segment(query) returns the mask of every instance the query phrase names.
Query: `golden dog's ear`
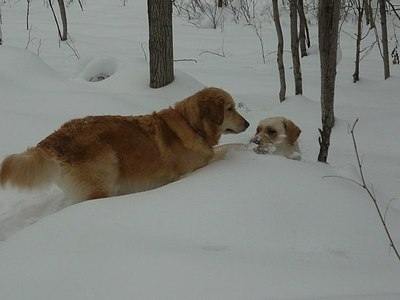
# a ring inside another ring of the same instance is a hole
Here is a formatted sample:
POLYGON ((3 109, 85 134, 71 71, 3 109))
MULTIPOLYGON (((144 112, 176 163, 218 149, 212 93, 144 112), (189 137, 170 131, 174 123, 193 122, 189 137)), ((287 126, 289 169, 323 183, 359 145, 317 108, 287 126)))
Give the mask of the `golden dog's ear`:
POLYGON ((293 145, 297 140, 301 132, 301 129, 290 120, 288 119, 286 119, 283 121, 285 129, 288 142, 293 145))
POLYGON ((224 109, 225 103, 224 99, 220 98, 210 98, 203 101, 200 104, 200 109, 202 117, 217 125, 222 125, 222 124, 224 120, 224 109))

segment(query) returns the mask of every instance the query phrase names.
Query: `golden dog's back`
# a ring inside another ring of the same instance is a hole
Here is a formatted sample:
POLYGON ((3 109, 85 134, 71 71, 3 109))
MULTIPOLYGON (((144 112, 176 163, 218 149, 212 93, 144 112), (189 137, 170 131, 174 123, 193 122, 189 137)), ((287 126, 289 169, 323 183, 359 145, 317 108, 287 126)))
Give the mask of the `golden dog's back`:
POLYGON ((178 179, 184 174, 206 165, 213 155, 212 148, 204 144, 201 140, 186 124, 177 113, 171 109, 167 109, 160 112, 142 116, 90 116, 85 118, 72 120, 66 123, 59 129, 32 148, 23 153, 10 155, 2 163, 0 173, 0 182, 3 186, 7 183, 20 188, 31 188, 38 187, 55 182, 68 194, 75 199, 96 198, 151 189, 178 179), (189 142, 183 139, 190 138, 189 142))

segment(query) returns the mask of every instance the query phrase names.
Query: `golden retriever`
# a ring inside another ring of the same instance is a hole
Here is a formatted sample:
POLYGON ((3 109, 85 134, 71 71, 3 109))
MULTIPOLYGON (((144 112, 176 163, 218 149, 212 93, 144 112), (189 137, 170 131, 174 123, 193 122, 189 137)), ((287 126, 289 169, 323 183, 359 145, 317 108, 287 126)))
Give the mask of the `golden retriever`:
POLYGON ((152 189, 176 180, 185 174, 205 166, 214 160, 222 158, 228 149, 213 147, 218 144, 221 134, 240 133, 250 125, 236 110, 232 97, 222 89, 210 87, 206 88, 166 109, 148 115, 136 116, 90 116, 80 119, 75 119, 66 123, 59 129, 33 147, 22 153, 10 155, 3 160, 0 171, 0 183, 3 187, 7 183, 20 188, 33 188, 56 182, 63 191, 76 202, 80 201, 130 193, 152 189))
POLYGON ((268 154, 266 153, 281 155, 294 160, 301 160, 301 155, 298 143, 298 138, 301 132, 300 128, 289 119, 282 117, 270 117, 259 122, 255 136, 250 141, 258 145, 254 150, 257 154, 268 154))

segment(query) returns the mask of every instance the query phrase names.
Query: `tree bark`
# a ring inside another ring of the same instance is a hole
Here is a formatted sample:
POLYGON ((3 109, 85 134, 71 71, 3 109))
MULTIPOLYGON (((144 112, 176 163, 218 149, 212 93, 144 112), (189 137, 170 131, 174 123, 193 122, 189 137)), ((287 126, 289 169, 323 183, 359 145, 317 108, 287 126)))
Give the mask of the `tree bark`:
POLYGON ((1 27, 2 25, 2 19, 1 8, 1 4, 0 6, 0 45, 4 44, 3 43, 3 36, 1 27))
POLYGON ((274 21, 277 34, 278 42, 277 60, 280 82, 280 86, 279 99, 281 103, 286 97, 286 86, 285 73, 283 56, 284 44, 283 34, 281 25, 280 20, 278 5, 278 0, 272 0, 274 21))
POLYGON ((172 1, 167 0, 148 0, 149 41, 150 65, 150 87, 155 88, 166 86, 174 80, 173 53, 173 42, 172 19, 172 1))
POLYGON ((338 33, 340 10, 340 5, 341 1, 333 0, 320 0, 318 17, 319 21, 318 30, 320 58, 321 80, 321 102, 322 130, 319 128, 320 134, 319 142, 320 146, 320 151, 318 157, 318 161, 327 162, 328 153, 329 149, 331 132, 335 122, 334 109, 334 99, 336 72, 337 49, 338 41, 338 33))
POLYGON ((60 6, 60 11, 62 19, 63 25, 63 32, 61 32, 57 17, 57 16, 53 7, 52 2, 51 0, 48 0, 48 3, 51 9, 56 25, 58 32, 58 33, 60 40, 64 41, 67 40, 67 22, 65 10, 64 2, 62 0, 58 0, 59 8, 60 6), (64 11, 64 15, 62 12, 62 7, 64 8, 63 11, 64 11))
POLYGON ((355 83, 360 80, 359 79, 359 75, 360 69, 359 70, 360 64, 360 50, 362 34, 362 21, 364 12, 365 2, 367 1, 363 0, 363 4, 362 2, 361 4, 361 0, 357 0, 357 5, 356 9, 358 13, 357 33, 356 40, 356 51, 355 66, 355 70, 353 76, 353 82, 355 83))
POLYGON ((295 95, 303 94, 302 87, 302 78, 300 61, 299 48, 299 42, 297 30, 297 0, 290 0, 290 17, 291 39, 291 48, 293 64, 293 69, 295 85, 295 95))
POLYGON ((301 53, 301 57, 303 57, 307 56, 307 46, 309 49, 310 45, 310 42, 308 29, 307 22, 304 11, 304 5, 303 0, 298 0, 298 10, 300 22, 299 37, 300 49, 301 53))
POLYGON ((373 14, 371 4, 371 0, 364 0, 364 6, 366 21, 366 25, 370 25, 370 28, 373 29, 375 25, 375 22, 373 20, 373 14))
POLYGON ((379 7, 381 20, 382 40, 383 52, 384 74, 384 78, 386 79, 391 76, 390 75, 389 53, 388 46, 388 39, 387 26, 386 13, 386 9, 385 0, 379 0, 378 3, 379 3, 379 7))
POLYGON ((63 0, 58 0, 59 7, 60 11, 61 21, 62 19, 63 30, 61 35, 60 38, 62 41, 66 41, 68 37, 67 20, 65 5, 63 0))

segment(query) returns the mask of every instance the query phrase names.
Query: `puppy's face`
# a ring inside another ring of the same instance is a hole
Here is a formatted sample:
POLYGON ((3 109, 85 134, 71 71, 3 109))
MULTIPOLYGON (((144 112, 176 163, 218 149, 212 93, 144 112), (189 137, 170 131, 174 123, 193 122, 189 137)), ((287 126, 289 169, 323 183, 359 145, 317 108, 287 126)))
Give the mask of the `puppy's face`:
POLYGON ((270 152, 274 152, 278 148, 286 146, 294 146, 301 132, 300 128, 295 125, 292 121, 287 119, 283 117, 273 117, 262 120, 257 127, 257 131, 254 137, 251 141, 259 146, 254 150, 258 153, 264 154, 270 152))

